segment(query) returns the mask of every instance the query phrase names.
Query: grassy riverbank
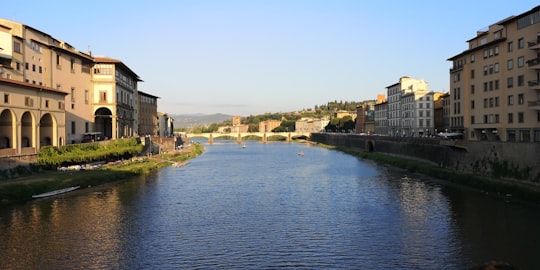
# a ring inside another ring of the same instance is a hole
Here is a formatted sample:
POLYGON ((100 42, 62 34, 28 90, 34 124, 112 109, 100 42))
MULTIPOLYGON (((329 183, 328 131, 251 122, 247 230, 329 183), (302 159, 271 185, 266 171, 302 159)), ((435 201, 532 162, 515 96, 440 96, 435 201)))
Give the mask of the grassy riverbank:
POLYGON ((39 172, 15 178, 0 181, 0 205, 26 201, 31 200, 33 195, 64 188, 72 186, 80 186, 81 189, 128 180, 139 175, 144 175, 164 167, 173 165, 180 166, 187 164, 188 160, 196 157, 202 153, 204 149, 202 145, 198 144, 191 144, 191 146, 185 148, 174 152, 151 156, 136 157, 126 160, 105 164, 99 168, 90 170, 67 171, 47 170, 40 170, 39 172))
POLYGON ((456 171, 445 168, 439 167, 430 163, 404 157, 374 152, 369 152, 342 147, 337 147, 320 144, 316 145, 340 151, 360 158, 372 160, 378 163, 406 170, 410 174, 416 173, 428 176, 440 180, 477 189, 489 193, 504 197, 523 201, 529 203, 540 204, 540 186, 536 186, 531 184, 515 180, 503 179, 481 175, 460 173, 456 171))

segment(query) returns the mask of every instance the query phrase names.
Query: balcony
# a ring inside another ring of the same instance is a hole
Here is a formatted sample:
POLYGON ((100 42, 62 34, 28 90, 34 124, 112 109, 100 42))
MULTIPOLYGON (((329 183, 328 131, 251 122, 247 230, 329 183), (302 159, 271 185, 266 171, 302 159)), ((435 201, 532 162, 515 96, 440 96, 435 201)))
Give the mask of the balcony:
POLYGON ((532 42, 528 42, 528 49, 535 50, 540 50, 540 41, 536 40, 538 41, 532 42))
POLYGON ((531 109, 536 110, 540 110, 540 100, 535 100, 537 101, 529 101, 528 103, 528 107, 531 109))
POLYGON ((535 90, 540 90, 540 81, 536 80, 537 81, 528 81, 528 87, 535 90))
POLYGON ((464 67, 463 65, 460 65, 456 66, 450 69, 450 73, 451 73, 462 70, 464 67))
POLYGON ((540 58, 537 58, 529 60, 525 63, 527 63, 529 68, 536 69, 540 69, 540 58))

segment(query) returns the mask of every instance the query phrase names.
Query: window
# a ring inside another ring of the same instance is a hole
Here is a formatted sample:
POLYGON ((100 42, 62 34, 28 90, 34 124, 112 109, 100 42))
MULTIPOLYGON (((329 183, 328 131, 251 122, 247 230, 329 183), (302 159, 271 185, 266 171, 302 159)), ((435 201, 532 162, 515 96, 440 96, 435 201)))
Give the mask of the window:
POLYGON ((49 100, 45 100, 45 108, 49 108, 49 100))
POLYGON ((488 67, 486 66, 485 65, 483 69, 484 75, 485 77, 488 73, 488 67))
POLYGON ((523 123, 524 121, 524 113, 522 112, 518 112, 518 123, 523 123))
POLYGON ((39 72, 41 75, 42 71, 42 66, 39 66, 39 72))
POLYGON ((75 121, 71 121, 71 134, 75 134, 76 132, 76 123, 75 121))
POLYGON ((499 63, 495 63, 494 66, 494 72, 497 73, 499 72, 499 63))
POLYGON ((507 101, 508 99, 508 105, 513 105, 514 104, 514 100, 513 95, 509 95, 507 101))
POLYGON ((9 104, 10 100, 10 98, 9 94, 4 94, 4 102, 5 104, 9 104))
POLYGON ((494 106, 494 102, 493 98, 489 98, 489 106, 490 108, 494 106))
POLYGON ((65 109, 64 104, 62 101, 59 101, 58 104, 58 109, 60 110, 64 110, 65 109))
POLYGON ((513 51, 513 42, 508 42, 507 44, 507 48, 508 50, 506 51, 511 52, 513 51))
POLYGON ((25 106, 32 107, 33 107, 33 99, 29 97, 25 97, 25 106))
POLYGON ((500 119, 499 114, 495 114, 495 123, 499 123, 500 121, 500 119))
POLYGON ((100 91, 100 102, 106 103, 107 101, 107 92, 105 91, 100 91))
POLYGON ((518 49, 523 49, 525 46, 524 40, 523 38, 519 38, 518 41, 518 49))
POLYGON ((507 77, 507 88, 512 88, 513 86, 513 77, 509 77, 508 79, 507 77))
POLYGON ((475 117, 473 116, 471 116, 471 124, 475 124, 475 117))
POLYGON ((517 85, 520 86, 524 86, 524 75, 520 75, 516 78, 518 79, 517 85))
POLYGON ((21 50, 21 43, 14 41, 13 44, 13 51, 19 53, 23 52, 21 50))
POLYGON ((28 70, 29 70, 29 64, 27 61, 25 64, 25 69, 28 70))
POLYGON ((518 68, 522 68, 524 65, 524 57, 522 56, 520 57, 518 57, 517 62, 518 68))
POLYGON ((60 54, 56 54, 56 63, 57 67, 60 67, 61 65, 61 58, 60 54))
POLYGON ((75 102, 75 89, 73 86, 71 89, 71 101, 74 102, 75 102))
POLYGON ((473 100, 471 100, 471 109, 474 109, 475 105, 475 101, 473 100))
POLYGON ((474 94, 475 92, 475 85, 471 85, 471 94, 474 94))
POLYGON ((85 122, 85 133, 88 133, 89 131, 89 122, 85 122))
POLYGON ((475 61, 475 55, 473 55, 475 54, 471 55, 470 60, 471 63, 474 63, 475 61))
POLYGON ((513 113, 508 113, 508 123, 513 123, 513 113))
POLYGON ((495 107, 499 107, 499 97, 495 97, 495 107))
POLYGON ((495 81, 495 90, 498 90, 499 88, 499 80, 495 80, 494 83, 495 81))
POLYGON ((524 95, 522 94, 518 94, 518 104, 522 105, 523 103, 524 105, 524 95))
POLYGON ((85 104, 88 104, 89 102, 89 91, 87 90, 85 90, 85 95, 84 100, 85 98, 85 104))
POLYGON ((486 97, 484 100, 484 108, 487 108, 488 106, 488 100, 486 97))
POLYGON ((72 57, 70 60, 70 66, 71 72, 75 72, 75 61, 72 57))
POLYGON ((509 59, 507 62, 507 68, 508 70, 512 70, 513 68, 513 59, 509 59))
POLYGON ((471 76, 470 74, 471 79, 474 79, 475 75, 475 72, 473 68, 471 71, 471 76))

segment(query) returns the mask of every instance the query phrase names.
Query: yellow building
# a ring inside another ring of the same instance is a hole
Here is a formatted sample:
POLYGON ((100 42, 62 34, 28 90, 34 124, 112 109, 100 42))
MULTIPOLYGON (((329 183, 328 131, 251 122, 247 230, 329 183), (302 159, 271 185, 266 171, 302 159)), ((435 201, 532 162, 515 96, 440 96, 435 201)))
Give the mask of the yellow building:
POLYGON ((56 146, 65 145, 65 120, 64 101, 67 94, 53 88, 36 85, 3 78, 0 78, 0 93, 1 97, 0 108, 0 156, 10 156, 17 155, 36 154, 40 147, 49 145, 56 146))
POLYGON ((468 40, 468 49, 448 59, 453 64, 450 73, 450 131, 461 132, 469 140, 540 142, 540 5, 532 9, 516 16, 512 16, 495 23, 484 29, 477 31, 476 36, 468 40))
POLYGON ((93 115, 95 123, 95 131, 100 132, 107 138, 114 138, 130 137, 138 134, 138 103, 136 95, 138 94, 137 85, 140 80, 137 74, 119 60, 103 57, 94 57, 95 64, 92 71, 93 104, 93 115))
POLYGON ((29 26, 17 22, 0 19, 0 35, 4 56, 6 66, 0 71, 4 78, 39 86, 51 88, 67 93, 65 97, 66 128, 65 143, 76 143, 81 142, 83 133, 92 131, 92 105, 90 101, 91 76, 90 71, 93 64, 93 58, 88 54, 80 52, 67 43, 29 26))

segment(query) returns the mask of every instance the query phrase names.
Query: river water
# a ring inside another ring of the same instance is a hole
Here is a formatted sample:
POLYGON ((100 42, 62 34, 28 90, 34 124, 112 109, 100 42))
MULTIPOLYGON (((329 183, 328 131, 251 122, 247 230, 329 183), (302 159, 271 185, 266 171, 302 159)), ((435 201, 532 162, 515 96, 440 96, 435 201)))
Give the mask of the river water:
POLYGON ((495 197, 477 191, 446 185, 384 167, 335 151, 303 144, 250 142, 245 149, 235 143, 218 143, 205 146, 205 153, 180 168, 168 167, 146 177, 142 177, 110 187, 80 191, 53 198, 41 199, 0 209, 0 269, 301 269, 466 269, 489 260, 503 260, 525 269, 540 269, 540 208, 495 197))

